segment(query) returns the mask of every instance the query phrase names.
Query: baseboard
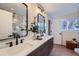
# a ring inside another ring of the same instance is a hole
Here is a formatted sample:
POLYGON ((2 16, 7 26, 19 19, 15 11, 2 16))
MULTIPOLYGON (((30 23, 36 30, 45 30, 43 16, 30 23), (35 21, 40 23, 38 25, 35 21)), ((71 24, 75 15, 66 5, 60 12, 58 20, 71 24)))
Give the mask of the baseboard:
POLYGON ((66 45, 63 45, 54 43, 54 45, 65 46, 66 48, 66 45))

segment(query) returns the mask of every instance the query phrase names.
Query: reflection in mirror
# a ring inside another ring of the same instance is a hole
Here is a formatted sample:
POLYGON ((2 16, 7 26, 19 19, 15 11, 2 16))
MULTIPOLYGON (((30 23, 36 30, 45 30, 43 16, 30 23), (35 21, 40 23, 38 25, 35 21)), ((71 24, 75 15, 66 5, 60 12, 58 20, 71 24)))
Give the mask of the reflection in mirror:
POLYGON ((7 36, 14 34, 12 33, 17 33, 22 37, 27 35, 28 33, 27 28, 28 30, 28 8, 26 4, 24 3, 20 4, 22 3, 0 3, 0 29, 1 27, 0 32, 0 39, 5 39, 9 37, 7 36))
POLYGON ((38 33, 45 33, 45 17, 39 13, 37 16, 37 21, 38 29, 38 33))

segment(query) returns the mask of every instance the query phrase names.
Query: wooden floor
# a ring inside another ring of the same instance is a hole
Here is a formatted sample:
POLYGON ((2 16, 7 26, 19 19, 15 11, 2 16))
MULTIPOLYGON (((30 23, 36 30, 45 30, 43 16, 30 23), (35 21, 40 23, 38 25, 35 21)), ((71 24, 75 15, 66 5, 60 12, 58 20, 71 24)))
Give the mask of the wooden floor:
POLYGON ((68 49, 64 46, 58 45, 54 45, 54 47, 51 52, 50 55, 51 56, 78 56, 78 54, 77 54, 72 50, 68 49))

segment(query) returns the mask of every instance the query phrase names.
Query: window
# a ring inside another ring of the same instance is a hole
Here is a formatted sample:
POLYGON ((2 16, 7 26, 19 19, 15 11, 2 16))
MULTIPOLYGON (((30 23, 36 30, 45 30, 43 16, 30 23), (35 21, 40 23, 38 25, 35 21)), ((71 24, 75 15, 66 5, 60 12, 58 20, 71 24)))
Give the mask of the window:
POLYGON ((62 28, 63 32, 65 30, 79 30, 79 19, 68 19, 70 20, 65 20, 61 22, 62 24, 62 28))

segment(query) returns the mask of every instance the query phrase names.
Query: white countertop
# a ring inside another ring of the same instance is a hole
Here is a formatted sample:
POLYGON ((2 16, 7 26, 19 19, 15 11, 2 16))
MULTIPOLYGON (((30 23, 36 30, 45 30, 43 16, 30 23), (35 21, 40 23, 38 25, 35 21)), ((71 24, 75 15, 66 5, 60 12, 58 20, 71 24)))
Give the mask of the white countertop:
POLYGON ((34 40, 30 38, 26 39, 28 38, 23 38, 25 39, 23 43, 21 43, 18 45, 14 45, 13 47, 9 47, 2 49, 0 49, 0 57, 1 55, 4 56, 23 56, 27 55, 36 49, 47 41, 54 36, 45 36, 45 38, 44 36, 42 40, 34 40))

